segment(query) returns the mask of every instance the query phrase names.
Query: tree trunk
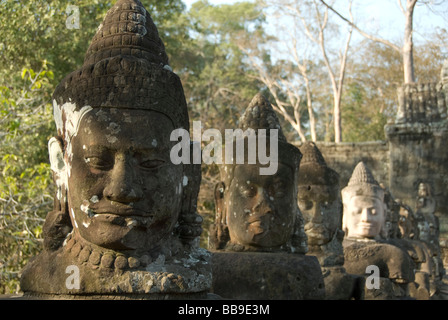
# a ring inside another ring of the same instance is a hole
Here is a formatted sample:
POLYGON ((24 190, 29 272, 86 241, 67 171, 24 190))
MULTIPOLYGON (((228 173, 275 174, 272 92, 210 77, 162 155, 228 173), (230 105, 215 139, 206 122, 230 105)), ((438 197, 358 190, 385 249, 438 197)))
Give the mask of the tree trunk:
POLYGON ((404 41, 402 52, 403 58, 404 79, 404 83, 411 83, 415 82, 414 68, 413 53, 413 14, 414 10, 417 0, 407 0, 406 4, 406 8, 403 12, 405 16, 404 41))
POLYGON ((342 134, 341 127, 342 129, 341 122, 341 112, 340 103, 341 99, 337 96, 338 94, 334 96, 334 109, 333 113, 334 121, 334 135, 335 133, 334 142, 338 143, 342 142, 342 134))

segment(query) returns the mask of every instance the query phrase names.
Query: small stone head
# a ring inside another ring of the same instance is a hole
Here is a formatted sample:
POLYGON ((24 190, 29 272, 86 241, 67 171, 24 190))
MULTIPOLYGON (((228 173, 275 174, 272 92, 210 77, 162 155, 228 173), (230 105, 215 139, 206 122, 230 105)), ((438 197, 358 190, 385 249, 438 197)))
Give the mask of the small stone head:
POLYGON ((400 237, 404 239, 410 239, 417 238, 418 234, 418 230, 416 230, 417 227, 412 210, 409 206, 403 203, 397 198, 397 202, 399 206, 399 215, 398 226, 400 233, 400 237))
POLYGON ((384 191, 374 178, 371 172, 364 162, 360 162, 355 168, 347 186, 341 191, 343 204, 343 228, 346 238, 365 239, 375 239, 385 237, 386 207, 384 200, 384 191))
POLYGON ((114 250, 150 250, 159 246, 176 232, 181 236, 194 238, 200 234, 200 217, 195 214, 195 198, 199 189, 200 171, 193 165, 174 165, 170 160, 170 149, 175 142, 170 141, 170 133, 177 128, 189 129, 189 123, 187 107, 180 79, 171 71, 163 43, 149 14, 138 0, 119 0, 107 14, 104 21, 100 26, 87 52, 82 68, 65 77, 55 91, 53 96, 54 116, 59 135, 48 142, 51 164, 57 186, 55 211, 60 211, 70 218, 70 225, 78 236, 98 246, 114 250), (185 228, 187 219, 193 224, 193 228, 185 228))
POLYGON ((327 166, 322 154, 313 142, 305 142, 300 149, 303 155, 299 171, 298 194, 298 205, 305 221, 305 229, 308 239, 308 244, 313 245, 322 245, 331 241, 338 231, 342 229, 342 203, 340 195, 339 180, 339 174, 327 166))
POLYGON ((428 183, 420 182, 418 186, 418 197, 420 197, 424 198, 431 197, 431 189, 429 184, 428 183))
POLYGON ((400 236, 400 232, 398 222, 399 224, 400 210, 400 206, 398 202, 394 199, 389 189, 380 182, 381 189, 382 187, 384 191, 384 201, 386 210, 386 214, 385 231, 386 238, 397 238, 400 236))
MULTIPOLYGON (((211 247, 215 249, 222 249, 227 246, 227 250, 276 251, 305 251, 306 243, 298 243, 303 240, 303 236, 300 232, 301 220, 297 206, 297 186, 298 172, 301 156, 299 149, 287 143, 281 129, 276 115, 270 104, 263 95, 258 94, 254 98, 240 120, 240 129, 245 132, 251 129, 257 137, 261 129, 265 129, 269 133, 271 129, 276 129, 278 134, 278 150, 272 151, 269 147, 270 139, 266 140, 269 152, 278 152, 278 160, 277 169, 274 174, 260 175, 260 168, 265 167, 258 160, 252 163, 248 160, 251 154, 250 148, 256 141, 247 136, 226 145, 226 149, 232 148, 234 156, 238 152, 237 143, 244 143, 244 155, 245 161, 241 163, 234 162, 220 166, 221 180, 215 187, 215 199, 216 219, 211 231, 210 240, 211 247)), ((261 147, 258 139, 258 148, 261 147)))

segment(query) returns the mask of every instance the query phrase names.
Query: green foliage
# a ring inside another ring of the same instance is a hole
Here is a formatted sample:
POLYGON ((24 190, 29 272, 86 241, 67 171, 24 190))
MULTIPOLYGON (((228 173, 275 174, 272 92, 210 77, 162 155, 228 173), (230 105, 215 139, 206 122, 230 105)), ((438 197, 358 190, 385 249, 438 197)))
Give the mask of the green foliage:
POLYGON ((185 14, 184 19, 189 22, 191 38, 189 40, 190 60, 186 62, 187 67, 181 74, 185 91, 191 107, 191 117, 196 120, 201 120, 204 126, 220 129, 235 127, 238 119, 259 89, 257 82, 250 76, 250 72, 243 62, 243 54, 236 44, 241 38, 259 29, 263 21, 263 16, 255 4, 242 2, 231 5, 214 6, 202 0, 193 4, 189 12, 185 14))
POLYGON ((20 74, 22 80, 14 88, 0 87, 0 156, 1 160, 0 165, 1 176, 0 185, 0 293, 13 293, 18 291, 19 273, 30 257, 34 256, 40 249, 42 238, 42 226, 46 213, 51 209, 53 192, 50 167, 48 162, 47 143, 55 129, 52 123, 52 110, 49 98, 52 87, 50 83, 54 76, 52 71, 48 69, 45 60, 38 72, 30 68, 24 68, 20 74))
POLYGON ((357 142, 368 141, 385 140, 384 127, 387 122, 387 118, 380 110, 379 106, 371 105, 372 100, 367 96, 366 91, 359 83, 351 83, 347 85, 343 99, 344 103, 343 104, 344 107, 342 117, 343 141, 350 142, 357 142))

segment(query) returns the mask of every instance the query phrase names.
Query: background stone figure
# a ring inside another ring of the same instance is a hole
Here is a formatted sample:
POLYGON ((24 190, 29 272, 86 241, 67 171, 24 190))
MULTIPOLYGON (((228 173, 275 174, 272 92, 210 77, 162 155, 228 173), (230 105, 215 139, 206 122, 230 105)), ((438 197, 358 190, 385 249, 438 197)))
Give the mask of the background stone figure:
MULTIPOLYGON (((241 164, 236 163, 224 164, 220 167, 221 181, 215 186, 215 201, 216 215, 215 222, 211 227, 209 241, 211 249, 223 249, 232 251, 297 252, 305 253, 307 251, 306 236, 303 229, 303 220, 297 206, 297 189, 298 169, 302 155, 299 149, 287 143, 281 129, 276 115, 269 102, 259 93, 253 99, 246 111, 241 118, 239 127, 242 131, 253 130, 255 137, 258 137, 258 129, 268 130, 273 129, 278 130, 278 161, 277 172, 271 175, 260 175, 259 168, 264 167, 257 158, 257 163, 252 164, 248 163, 248 156, 251 140, 247 137, 240 140, 244 143, 245 161, 241 164)), ((226 140, 226 148, 234 148, 233 154, 236 161, 237 140, 228 146, 226 140)), ((266 139, 266 150, 270 150, 270 140, 266 139)), ((261 147, 258 143, 257 150, 261 147)))
POLYGON ((341 191, 343 202, 343 228, 346 233, 343 243, 345 260, 344 266, 349 274, 365 275, 368 266, 372 265, 378 267, 381 279, 380 287, 371 289, 366 287, 364 291, 364 299, 402 299, 408 297, 408 284, 415 281, 414 272, 415 264, 407 253, 399 247, 380 241, 387 238, 386 220, 387 206, 384 201, 385 191, 377 182, 368 167, 361 161, 355 168, 347 186, 341 191))
POLYGON ((419 240, 425 245, 429 255, 429 259, 432 260, 430 264, 432 268, 429 273, 430 277, 431 293, 433 296, 438 294, 442 279, 445 274, 441 253, 439 238, 440 229, 439 220, 435 213, 437 206, 436 201, 432 195, 432 192, 430 184, 425 182, 420 182, 418 186, 415 206, 417 223, 419 231, 419 240))
POLYGON ((321 266, 325 284, 326 298, 334 300, 358 298, 356 295, 358 291, 357 287, 359 280, 355 276, 347 274, 343 266, 344 258, 342 243, 344 236, 342 229, 342 203, 340 195, 339 178, 338 173, 328 167, 320 151, 313 142, 306 142, 300 148, 303 155, 299 169, 298 204, 305 221, 305 229, 308 239, 309 254, 317 257, 321 266))
POLYGON ((170 68, 163 44, 150 15, 138 0, 119 0, 109 11, 94 37, 86 55, 84 65, 64 78, 56 89, 53 96, 54 114, 58 135, 49 142, 50 161, 57 187, 54 210, 48 214, 44 227, 44 251, 29 263, 23 272, 21 286, 26 295, 45 297, 76 296, 155 299, 178 298, 205 298, 211 283, 211 269, 208 261, 209 253, 197 246, 197 238, 201 232, 201 218, 196 212, 196 202, 200 181, 200 165, 174 165, 170 160, 170 149, 175 143, 169 140, 171 132, 179 127, 189 130, 188 111, 180 79, 170 68), (78 286, 67 286, 67 266, 79 270, 78 286))
POLYGON ((324 158, 314 143, 306 142, 300 149, 303 155, 303 158, 300 165, 298 187, 298 204, 305 221, 305 231, 307 235, 310 252, 317 255, 322 266, 333 265, 343 265, 343 259, 342 240, 344 236, 342 229, 342 202, 340 196, 340 192, 338 174, 326 165, 324 158))
MULTIPOLYGON (((262 130, 267 130, 267 137, 273 134, 271 129, 278 130, 278 150, 270 148, 274 142, 266 138, 267 148, 272 156, 274 152, 278 152, 278 161, 277 172, 271 175, 261 175, 259 169, 263 166, 258 158, 252 165, 249 161, 251 143, 250 136, 242 137, 230 143, 226 142, 226 151, 230 148, 237 152, 238 141, 244 142, 245 162, 240 164, 235 161, 221 165, 221 180, 215 187, 215 204, 216 212, 215 223, 211 226, 209 236, 209 247, 212 252, 213 278, 213 292, 225 298, 242 299, 324 299, 324 285, 318 260, 313 256, 305 256, 307 249, 306 236, 303 225, 303 220, 297 205, 297 185, 300 162, 302 155, 299 149, 287 143, 279 124, 278 119, 272 107, 265 97, 258 93, 253 99, 240 120, 239 128, 248 134, 251 129, 257 138, 262 130)), ((262 147, 258 139, 257 150, 262 147)))
POLYGON ((431 186, 427 183, 421 182, 418 186, 416 205, 415 204, 417 220, 426 222, 429 225, 424 230, 425 234, 422 235, 422 240, 426 241, 436 246, 438 242, 439 236, 439 223, 438 218, 435 214, 436 208, 436 202, 431 192, 431 186))
POLYGON ((386 226, 385 239, 380 239, 379 242, 391 244, 401 249, 409 255, 415 266, 414 271, 415 281, 409 284, 409 293, 411 297, 421 300, 426 300, 430 298, 430 291, 429 282, 432 266, 432 260, 426 247, 422 242, 418 240, 417 224, 412 211, 410 207, 404 204, 399 200, 395 200, 391 193, 387 188, 380 184, 385 192, 386 216, 386 226))
POLYGON ((347 186, 341 191, 343 200, 343 228, 346 238, 363 239, 378 239, 385 236, 386 208, 384 201, 384 191, 373 177, 370 171, 362 161, 355 168, 347 186))

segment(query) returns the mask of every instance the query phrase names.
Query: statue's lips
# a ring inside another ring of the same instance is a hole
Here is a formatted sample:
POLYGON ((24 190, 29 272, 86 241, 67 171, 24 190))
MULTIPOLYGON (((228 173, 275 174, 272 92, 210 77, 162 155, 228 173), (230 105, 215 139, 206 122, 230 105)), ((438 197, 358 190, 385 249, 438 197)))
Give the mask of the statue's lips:
POLYGON ((305 224, 304 229, 305 231, 312 230, 316 231, 320 231, 324 229, 326 229, 321 225, 323 224, 310 222, 305 224))
POLYGON ((99 209, 94 212, 93 219, 98 222, 101 222, 128 228, 142 228, 147 229, 154 221, 154 215, 148 212, 139 209, 122 207, 118 208, 103 208, 99 209))
POLYGON ((136 216, 139 217, 152 217, 152 214, 146 211, 138 209, 138 208, 127 206, 111 206, 107 207, 91 208, 92 212, 93 212, 94 216, 99 215, 114 215, 126 217, 136 216))
POLYGON ((309 223, 307 223, 304 227, 305 232, 312 234, 315 236, 322 235, 327 233, 327 229, 321 224, 309 223))
POLYGON ((359 223, 357 226, 358 228, 363 229, 373 229, 375 227, 374 224, 370 223, 359 223))
POLYGON ((264 233, 265 232, 269 229, 269 222, 267 221, 269 218, 270 214, 266 215, 255 215, 250 217, 247 222, 248 226, 247 226, 255 235, 264 233))

